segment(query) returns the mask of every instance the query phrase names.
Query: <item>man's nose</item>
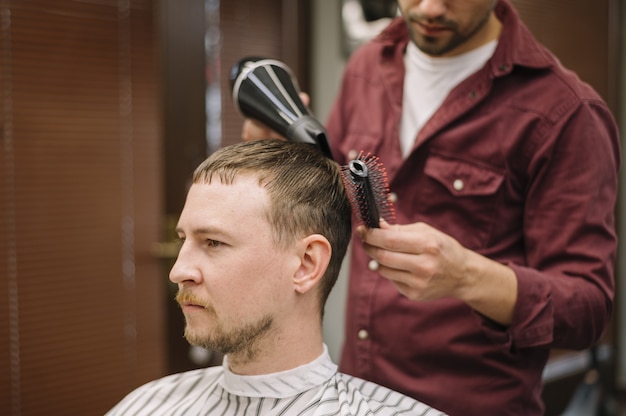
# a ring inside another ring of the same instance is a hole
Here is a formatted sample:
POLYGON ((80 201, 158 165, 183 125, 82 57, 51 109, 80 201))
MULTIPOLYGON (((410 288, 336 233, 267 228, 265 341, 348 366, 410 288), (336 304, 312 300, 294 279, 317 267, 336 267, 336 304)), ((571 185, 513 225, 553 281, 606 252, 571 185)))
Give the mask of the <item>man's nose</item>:
POLYGON ((447 8, 446 4, 447 0, 422 0, 418 6, 418 10, 420 14, 428 18, 436 18, 445 14, 447 8))
POLYGON ((170 281, 177 284, 187 282, 200 283, 202 276, 198 262, 194 255, 193 251, 190 246, 184 243, 181 248, 175 262, 170 271, 169 276, 170 281))

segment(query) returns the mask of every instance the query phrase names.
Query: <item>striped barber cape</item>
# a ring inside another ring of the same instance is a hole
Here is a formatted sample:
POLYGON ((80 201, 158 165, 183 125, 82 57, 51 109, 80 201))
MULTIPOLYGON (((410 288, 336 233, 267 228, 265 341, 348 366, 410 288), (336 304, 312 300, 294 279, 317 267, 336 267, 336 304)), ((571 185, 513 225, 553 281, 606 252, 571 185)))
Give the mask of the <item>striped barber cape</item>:
POLYGON ((132 392, 106 414, 106 416, 166 415, 265 416, 335 416, 340 415, 363 416, 439 416, 444 414, 416 400, 376 384, 338 372, 324 345, 324 353, 311 363, 284 372, 253 376, 240 376, 229 371, 226 357, 222 366, 205 368, 172 375, 147 383, 132 392))

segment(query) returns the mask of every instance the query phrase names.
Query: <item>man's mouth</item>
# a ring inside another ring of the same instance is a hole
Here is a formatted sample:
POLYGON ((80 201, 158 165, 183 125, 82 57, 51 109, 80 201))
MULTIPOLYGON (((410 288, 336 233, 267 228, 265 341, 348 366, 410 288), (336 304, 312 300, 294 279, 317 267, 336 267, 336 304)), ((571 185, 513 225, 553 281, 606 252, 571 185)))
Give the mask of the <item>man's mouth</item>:
POLYGON ((198 308, 203 309, 210 309, 208 302, 202 300, 194 295, 187 292, 183 292, 179 291, 176 296, 176 300, 182 309, 187 309, 191 308, 194 309, 198 308))
POLYGON ((414 22, 418 29, 423 35, 428 36, 435 36, 442 33, 450 30, 450 28, 444 25, 432 24, 416 21, 414 22))

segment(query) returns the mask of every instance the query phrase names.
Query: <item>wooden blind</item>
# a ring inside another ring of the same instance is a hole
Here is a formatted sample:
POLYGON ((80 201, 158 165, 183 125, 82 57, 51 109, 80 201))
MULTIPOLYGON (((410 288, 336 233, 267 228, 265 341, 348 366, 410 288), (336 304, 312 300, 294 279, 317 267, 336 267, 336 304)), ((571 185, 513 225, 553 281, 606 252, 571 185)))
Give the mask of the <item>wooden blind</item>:
POLYGON ((153 12, 150 0, 5 0, 0 3, 1 21, 0 58, 1 116, 0 157, 0 327, 0 415, 101 415, 133 387, 163 373, 163 345, 153 341, 162 338, 160 307, 164 285, 158 262, 149 255, 150 243, 159 239, 160 169, 157 74, 154 56, 153 12))

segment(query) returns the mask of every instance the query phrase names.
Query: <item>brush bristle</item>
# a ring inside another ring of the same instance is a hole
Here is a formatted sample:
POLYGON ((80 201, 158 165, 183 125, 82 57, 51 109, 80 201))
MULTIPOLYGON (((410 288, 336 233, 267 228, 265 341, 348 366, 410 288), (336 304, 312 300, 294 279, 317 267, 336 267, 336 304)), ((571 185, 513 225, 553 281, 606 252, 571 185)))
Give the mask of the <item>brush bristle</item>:
POLYGON ((341 167, 342 176, 351 206, 355 215, 359 221, 369 228, 379 228, 380 217, 389 222, 394 219, 395 214, 391 200, 387 175, 384 166, 376 155, 361 153, 347 165, 341 167))

